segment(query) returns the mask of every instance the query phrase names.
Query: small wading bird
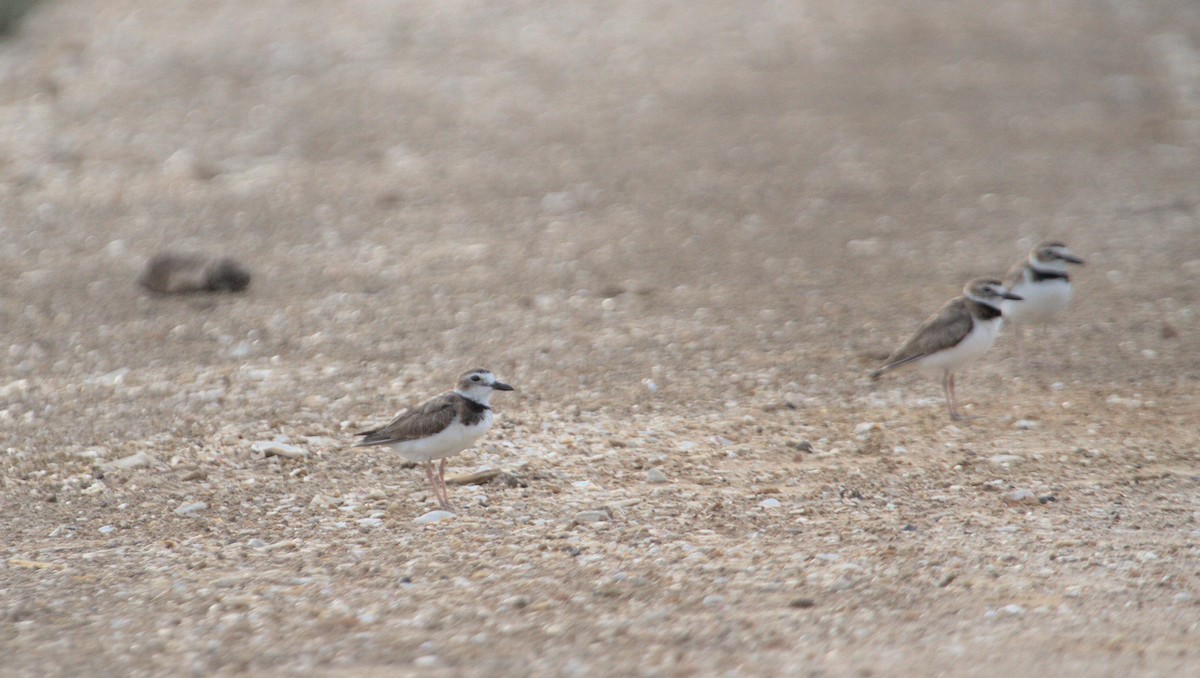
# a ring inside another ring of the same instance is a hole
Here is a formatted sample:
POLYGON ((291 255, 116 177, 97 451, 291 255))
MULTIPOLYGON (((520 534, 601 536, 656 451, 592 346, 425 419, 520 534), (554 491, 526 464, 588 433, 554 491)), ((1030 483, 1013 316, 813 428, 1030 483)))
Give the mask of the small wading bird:
POLYGON ((494 391, 512 391, 513 387, 498 381, 488 369, 474 369, 461 374, 453 390, 432 398, 419 406, 402 412, 386 425, 356 434, 364 438, 352 447, 386 446, 406 460, 422 463, 427 478, 441 507, 451 509, 445 481, 446 458, 469 448, 491 428, 494 419, 489 400, 494 391), (437 473, 434 472, 433 460, 439 460, 437 473))
POLYGON ((951 419, 960 420, 966 418, 958 412, 955 396, 954 372, 963 365, 983 355, 991 346, 1003 321, 1001 306, 1004 300, 1021 301, 1021 296, 1007 291, 999 279, 979 278, 966 283, 964 294, 951 300, 920 326, 915 334, 889 357, 884 365, 870 374, 872 379, 877 379, 888 371, 907 365, 942 371, 942 382, 951 419))
POLYGON ((1032 249, 1027 257, 1013 266, 1005 278, 1006 287, 1024 299, 1004 301, 1001 307, 1006 322, 1014 326, 1019 361, 1024 362, 1024 351, 1022 337, 1025 325, 1047 322, 1066 307, 1071 297, 1072 289, 1068 272, 1069 265, 1084 265, 1084 260, 1070 253, 1065 244, 1058 242, 1045 242, 1032 249))

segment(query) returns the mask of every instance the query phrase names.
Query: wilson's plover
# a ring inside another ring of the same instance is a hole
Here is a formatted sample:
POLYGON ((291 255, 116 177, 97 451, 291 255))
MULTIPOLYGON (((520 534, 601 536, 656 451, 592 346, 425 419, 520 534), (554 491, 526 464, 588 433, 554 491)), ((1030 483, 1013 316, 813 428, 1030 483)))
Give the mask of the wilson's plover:
POLYGON ((1083 265, 1084 260, 1070 253, 1062 242, 1045 242, 1032 249, 1027 257, 1013 266, 1005 278, 1006 287, 1024 299, 1004 301, 1001 308, 1007 323, 1016 324, 1015 331, 1019 360, 1025 360, 1022 340, 1023 326, 1047 321, 1065 308, 1069 301, 1072 290, 1068 272, 1069 265, 1083 265))
POLYGON ((494 419, 489 400, 494 391, 512 391, 513 387, 498 381, 488 369, 473 369, 462 374, 458 379, 454 389, 435 397, 416 407, 402 412, 386 425, 356 434, 365 437, 353 447, 387 446, 406 460, 422 463, 427 477, 442 508, 451 508, 445 482, 445 458, 469 448, 491 428, 494 419), (440 459, 435 477, 433 462, 440 459))
POLYGON ((999 279, 977 278, 964 285, 964 294, 951 300, 920 326, 915 334, 889 357, 884 365, 871 373, 871 379, 877 379, 885 373, 902 366, 913 364, 923 368, 942 371, 944 390, 951 419, 958 420, 964 418, 958 411, 955 399, 954 371, 964 364, 981 356, 991 347, 1003 321, 1001 303, 1006 299, 1019 301, 1022 297, 1007 290, 999 279))

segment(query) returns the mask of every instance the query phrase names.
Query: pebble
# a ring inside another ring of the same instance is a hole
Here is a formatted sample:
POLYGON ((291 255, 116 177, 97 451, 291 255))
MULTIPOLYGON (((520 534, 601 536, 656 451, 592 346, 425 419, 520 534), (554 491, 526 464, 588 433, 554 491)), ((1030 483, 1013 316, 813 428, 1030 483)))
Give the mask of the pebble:
POLYGON ((609 521, 611 517, 608 511, 600 510, 589 510, 577 513, 575 518, 578 522, 585 523, 604 522, 609 521))
POLYGON ((413 661, 414 665, 421 667, 433 667, 438 663, 439 659, 436 655, 423 655, 425 656, 418 657, 413 661))
POLYGON ((371 490, 367 495, 367 500, 383 500, 387 498, 387 494, 384 490, 376 488, 371 490))
POLYGON ((260 452, 267 456, 278 456, 290 459, 302 458, 308 456, 308 451, 302 448, 275 440, 277 441, 260 441, 252 444, 251 449, 256 452, 260 452))
POLYGON ((184 504, 175 509, 175 516, 189 516, 205 509, 209 509, 209 505, 202 502, 193 502, 190 504, 184 504))
POLYGON ((150 291, 161 294, 182 294, 200 292, 239 292, 245 290, 250 281, 250 274, 235 260, 228 258, 212 258, 201 255, 164 252, 151 257, 138 280, 139 284, 150 291))
POLYGON ((1011 616, 1018 616, 1024 614, 1025 610, 1022 606, 1015 604, 1010 604, 1001 609, 1002 612, 1011 616))
POLYGON ((662 484, 668 482, 668 478, 664 472, 658 469, 650 469, 646 475, 647 482, 653 484, 662 484))
POLYGON ((994 455, 989 458, 990 463, 997 465, 1009 465, 1018 464, 1024 461, 1024 457, 1012 454, 1001 454, 997 455, 994 455))
POLYGON ((1036 421, 1025 419, 1021 419, 1014 422, 1013 425, 1016 428, 1022 430, 1029 430, 1037 428, 1038 424, 1036 421))
POLYGON ((800 452, 809 453, 813 452, 813 446, 811 442, 807 440, 799 440, 788 443, 788 446, 800 452))
POLYGON ((449 511, 441 510, 435 510, 426 513, 414 520, 415 523, 420 524, 427 524, 436 523, 448 519, 453 518, 457 515, 449 511))
POLYGON ((99 532, 103 534, 110 534, 115 531, 115 527, 111 525, 106 525, 99 528, 99 532))
POLYGON ((124 384, 127 376, 130 372, 130 368, 120 368, 88 380, 91 383, 107 386, 119 386, 124 384))
POLYGON ((357 523, 360 527, 375 528, 383 527, 384 523, 382 519, 370 517, 372 518, 363 518, 358 520, 357 523))
POLYGON ((207 479, 207 472, 203 469, 193 469, 181 477, 181 481, 203 481, 207 479))
POLYGON ((759 506, 764 509, 777 508, 781 506, 781 502, 777 499, 773 498, 769 498, 760 502, 759 506))
POLYGON ((344 499, 337 497, 332 497, 321 494, 315 494, 308 504, 312 507, 329 507, 338 506, 344 503, 344 499))
POLYGON ((254 548, 263 548, 267 546, 267 542, 257 538, 253 538, 247 541, 247 546, 254 548))
POLYGON ((863 422, 856 425, 855 430, 855 435, 861 437, 867 436, 876 430, 881 428, 877 422, 863 422))
POLYGON ((84 495, 96 495, 106 490, 107 486, 102 480, 98 480, 89 486, 81 490, 80 493, 84 495))
POLYGON ((1036 504, 1041 503, 1036 494, 1029 490, 1024 488, 1019 488, 1002 496, 1006 502, 1017 504, 1023 503, 1030 504, 1036 504))
POLYGON ((704 597, 702 603, 707 606, 716 606, 724 604, 725 600, 725 597, 717 594, 711 594, 704 597))
POLYGON ((183 504, 175 509, 174 513, 179 516, 187 516, 207 509, 208 505, 204 502, 193 502, 191 503, 183 504))
POLYGON ((528 596, 522 595, 516 595, 505 598, 501 603, 501 609, 523 609, 529 606, 531 600, 528 596))
POLYGON ((124 469, 122 470, 134 469, 149 466, 151 462, 150 456, 142 452, 124 457, 108 463, 104 465, 104 469, 124 469))

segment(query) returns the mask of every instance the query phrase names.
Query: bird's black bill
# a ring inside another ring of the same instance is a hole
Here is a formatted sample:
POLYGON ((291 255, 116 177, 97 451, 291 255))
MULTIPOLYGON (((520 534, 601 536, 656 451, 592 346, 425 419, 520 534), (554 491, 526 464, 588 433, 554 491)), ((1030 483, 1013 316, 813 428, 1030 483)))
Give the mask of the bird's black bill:
POLYGON ((491 387, 496 390, 507 391, 513 391, 514 389, 513 387, 507 384, 500 382, 494 382, 491 387))
POLYGON ((1012 292, 1006 290, 1001 293, 1001 296, 1006 299, 1015 300, 1023 300, 1025 298, 1012 292))
POLYGON ((1083 265, 1086 261, 1079 257, 1069 254, 1061 253, 1056 256, 1062 260, 1069 263, 1083 265))

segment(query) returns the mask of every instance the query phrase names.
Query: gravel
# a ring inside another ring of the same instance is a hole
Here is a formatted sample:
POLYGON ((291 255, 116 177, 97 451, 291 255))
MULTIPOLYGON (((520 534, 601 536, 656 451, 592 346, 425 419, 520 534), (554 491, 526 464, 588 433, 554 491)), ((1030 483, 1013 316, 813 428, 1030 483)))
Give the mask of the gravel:
POLYGON ((236 3, 42 2, 0 46, 0 436, 0 650, 6 675, 890 675, 1189 675, 1200 662, 1194 631, 1195 527, 1200 321, 1196 285, 1200 111, 1194 101, 1200 26, 1190 3, 884 3, 531 3, 236 3), (1062 321, 1027 330, 1023 362, 1006 327, 989 353, 957 374, 959 405, 976 419, 950 425, 938 377, 900 370, 875 383, 865 375, 971 276, 1002 273, 1041 239, 1061 239, 1087 258, 1062 321), (355 434, 448 387, 456 373, 483 364, 518 389, 493 400, 496 425, 476 446, 448 460, 458 512, 418 524, 436 505, 423 473, 384 449, 351 449, 355 434), (155 295, 135 283, 151 256, 167 248, 242 261, 254 281, 238 294, 155 295), (305 452, 301 459, 252 450, 256 442, 305 452), (196 502, 209 507, 182 518, 170 512, 196 502))

